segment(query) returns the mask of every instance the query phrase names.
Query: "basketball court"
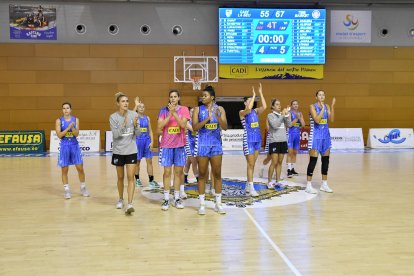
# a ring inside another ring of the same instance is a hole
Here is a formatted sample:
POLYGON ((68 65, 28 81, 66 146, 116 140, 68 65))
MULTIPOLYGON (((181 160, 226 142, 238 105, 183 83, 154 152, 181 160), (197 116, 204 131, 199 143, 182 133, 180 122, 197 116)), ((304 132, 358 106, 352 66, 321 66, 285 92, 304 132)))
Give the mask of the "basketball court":
MULTIPOLYGON (((362 152, 333 152, 328 182, 334 190, 333 194, 308 195, 301 190, 259 201, 244 207, 226 206, 227 215, 219 215, 208 207, 206 216, 199 216, 192 199, 187 199, 183 211, 172 207, 166 212, 160 210, 161 201, 152 199, 145 187, 147 183, 144 161, 140 167, 145 189, 136 191, 135 205, 136 211, 132 216, 125 216, 123 210, 114 209, 117 200, 116 173, 110 162, 110 156, 94 155, 83 157, 90 198, 84 198, 78 193, 79 185, 74 167, 70 169, 69 177, 73 196, 69 201, 64 199, 56 156, 0 158, 0 177, 3 183, 0 187, 2 234, 1 274, 8 275, 84 274, 191 275, 204 273, 222 275, 238 273, 242 275, 332 275, 337 273, 351 275, 375 275, 408 274, 412 273, 414 228, 412 170, 414 156, 412 150, 389 152, 382 149, 362 152)), ((232 153, 223 156, 223 178, 243 179, 246 167, 244 156, 232 153)), ((304 187, 308 155, 300 154, 297 167, 300 175, 289 180, 289 184, 304 187)), ((316 167, 314 181, 316 188, 320 183, 320 167, 316 167)), ((155 179, 161 181, 162 175, 160 167, 155 165, 155 179)), ((264 156, 260 155, 257 164, 256 175, 264 156)))

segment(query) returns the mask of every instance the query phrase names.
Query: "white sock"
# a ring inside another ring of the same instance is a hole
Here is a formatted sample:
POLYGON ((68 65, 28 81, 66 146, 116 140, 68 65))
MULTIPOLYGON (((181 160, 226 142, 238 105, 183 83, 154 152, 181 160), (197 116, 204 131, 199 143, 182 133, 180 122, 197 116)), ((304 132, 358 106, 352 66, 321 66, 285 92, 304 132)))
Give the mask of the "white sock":
POLYGON ((253 183, 254 182, 248 182, 249 188, 251 190, 255 190, 253 183))
POLYGON ((185 188, 184 184, 181 184, 180 187, 180 192, 183 193, 184 193, 184 186, 185 188))
POLYGON ((293 168, 292 163, 287 163, 288 169, 289 170, 291 170, 293 168))
POLYGON ((205 194, 201 194, 199 195, 200 205, 205 205, 205 194))
POLYGON ((308 188, 312 187, 311 181, 307 181, 307 188, 308 188))
POLYGON ((169 191, 165 191, 164 189, 164 200, 169 200, 169 191))
POLYGON ((322 185, 326 186, 327 184, 328 186, 327 180, 323 180, 322 183, 322 185))
POLYGON ((291 168, 294 169, 295 167, 295 163, 291 163, 291 168))
POLYGON ((70 190, 70 188, 69 184, 65 184, 63 185, 64 189, 65 190, 70 190))
POLYGON ((180 192, 178 191, 174 191, 174 199, 177 200, 179 199, 179 196, 180 192))
POLYGON ((221 193, 217 193, 219 194, 216 194, 216 204, 221 204, 221 193))
POLYGON ((80 188, 86 188, 86 184, 83 182, 80 183, 80 188))

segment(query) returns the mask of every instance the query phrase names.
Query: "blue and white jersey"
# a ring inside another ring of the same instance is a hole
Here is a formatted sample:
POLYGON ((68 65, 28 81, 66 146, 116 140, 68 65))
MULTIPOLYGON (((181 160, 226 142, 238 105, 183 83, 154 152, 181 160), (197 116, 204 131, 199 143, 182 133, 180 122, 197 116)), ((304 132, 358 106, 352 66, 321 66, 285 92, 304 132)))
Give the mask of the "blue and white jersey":
MULTIPOLYGON (((297 122, 293 124, 292 125, 288 130, 288 134, 291 135, 300 134, 300 130, 301 126, 300 120, 297 120, 297 122)), ((291 116, 291 121, 296 120, 294 119, 298 118, 298 117, 295 112, 291 111, 290 110, 291 116)))
MULTIPOLYGON (((69 130, 65 135, 65 136, 61 138, 60 143, 62 145, 73 145, 78 144, 78 142, 77 138, 73 135, 72 131, 69 130)), ((68 121, 67 122, 63 116, 61 116, 60 119, 60 123, 61 131, 63 131, 73 122, 74 124, 74 128, 77 128, 76 121, 76 117, 71 116, 70 120, 68 121)))
MULTIPOLYGON (((213 111, 212 117, 203 127, 198 130, 196 138, 196 142, 197 146, 217 146, 222 144, 221 137, 221 132, 219 122, 215 116, 215 112, 213 111)), ((209 112, 205 105, 201 105, 199 108, 199 112, 198 116, 199 122, 201 122, 208 118, 209 112)), ((219 107, 214 103, 213 110, 219 107)), ((219 115, 220 117, 220 112, 219 115)))
POLYGON ((243 138, 243 142, 251 143, 252 142, 261 142, 262 138, 260 127, 258 114, 256 110, 252 109, 250 113, 246 114, 242 120, 241 118, 241 122, 244 129, 243 138))
MULTIPOLYGON (((196 131, 192 131, 188 129, 187 130, 187 142, 191 144, 191 143, 195 143, 195 141, 197 133, 196 131)), ((190 119, 189 123, 192 127, 192 119, 191 121, 190 119)))
POLYGON ((150 140, 149 125, 149 121, 148 116, 144 115, 143 116, 139 116, 139 122, 140 130, 140 134, 136 136, 136 140, 150 140))
MULTIPOLYGON (((330 135, 328 121, 328 110, 326 104, 325 107, 324 113, 319 123, 315 122, 311 115, 310 116, 310 138, 315 139, 330 139, 330 135)), ((314 106, 316 111, 316 115, 320 113, 322 108, 320 107, 319 107, 318 103, 315 103, 314 106)))

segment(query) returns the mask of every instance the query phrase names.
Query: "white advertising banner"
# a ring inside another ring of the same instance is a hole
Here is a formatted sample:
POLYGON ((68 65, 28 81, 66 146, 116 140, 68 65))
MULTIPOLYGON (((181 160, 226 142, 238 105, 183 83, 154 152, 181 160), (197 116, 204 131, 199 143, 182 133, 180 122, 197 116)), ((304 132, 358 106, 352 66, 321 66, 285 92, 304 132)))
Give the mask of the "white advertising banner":
POLYGON ((329 129, 331 138, 332 145, 332 149, 364 149, 364 142, 363 138, 362 129, 360 128, 331 128, 329 129))
POLYGON ((222 142, 223 150, 243 150, 243 134, 244 130, 242 129, 229 129, 225 131, 222 131, 222 142))
POLYGON ((345 10, 331 10, 331 19, 330 42, 335 43, 371 43, 371 31, 372 11, 345 10))
MULTIPOLYGON (((80 130, 77 139, 82 152, 99 152, 100 150, 100 130, 80 130)), ((50 151, 51 153, 55 153, 59 152, 59 148, 60 140, 56 135, 56 131, 52 130, 51 132, 50 141, 50 151)))
POLYGON ((113 143, 113 136, 112 131, 106 131, 105 136, 105 151, 112 151, 113 143))
POLYGON ((370 129, 367 144, 368 147, 373 148, 414 148, 414 143, 413 128, 386 128, 380 129, 374 128, 376 129, 370 129))

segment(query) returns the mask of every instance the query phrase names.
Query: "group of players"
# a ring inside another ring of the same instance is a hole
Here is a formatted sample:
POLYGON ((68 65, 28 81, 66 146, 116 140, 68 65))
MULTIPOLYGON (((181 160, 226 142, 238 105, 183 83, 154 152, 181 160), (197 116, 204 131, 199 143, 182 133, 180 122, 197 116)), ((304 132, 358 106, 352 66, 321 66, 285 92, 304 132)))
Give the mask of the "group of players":
MULTIPOLYGON (((226 213, 221 202, 222 184, 221 172, 223 151, 220 131, 227 129, 226 111, 215 103, 216 96, 213 86, 206 86, 202 93, 202 104, 190 110, 180 104, 180 93, 176 90, 170 90, 168 104, 160 110, 157 123, 157 132, 159 136, 159 163, 163 168, 163 200, 160 208, 166 212, 170 206, 170 184, 173 179, 173 196, 172 205, 179 209, 184 209, 183 199, 187 198, 183 185, 187 182, 189 166, 192 165, 197 180, 200 206, 199 204, 198 215, 206 215, 205 199, 206 185, 211 165, 211 176, 215 199, 214 210, 221 215, 226 213)), ((115 96, 118 110, 109 116, 110 126, 113 136, 113 152, 111 164, 116 168, 119 199, 115 208, 124 209, 124 179, 126 170, 128 200, 125 210, 126 215, 134 212, 133 202, 135 187, 143 187, 139 175, 139 167, 142 157, 146 159, 149 178, 149 188, 154 189, 160 188, 159 184, 154 180, 151 149, 154 141, 149 117, 144 114, 145 107, 139 98, 135 98, 135 109, 130 111, 128 96, 119 91, 115 96)), ((288 167, 287 176, 291 177, 298 174, 295 170, 296 155, 299 149, 300 135, 300 127, 305 124, 302 113, 298 109, 298 101, 292 101, 290 106, 282 109, 279 99, 271 99, 271 112, 267 116, 266 150, 268 154, 264 162, 271 162, 268 172, 268 189, 281 190, 285 188, 281 181, 281 173, 284 157, 288 152, 288 167), (276 180, 272 180, 276 171, 276 180)), ((334 97, 331 106, 325 105, 325 92, 319 89, 316 93, 316 102, 310 106, 309 164, 307 170, 307 183, 305 191, 309 193, 318 193, 311 183, 318 156, 322 155, 322 184, 319 190, 331 193, 332 189, 328 186, 327 179, 331 143, 328 124, 328 120, 333 121, 335 101, 334 97)), ((62 169, 62 180, 64 187, 64 197, 70 200, 71 194, 68 182, 68 165, 75 165, 79 175, 81 195, 91 196, 86 188, 82 155, 76 137, 79 133, 79 119, 71 115, 71 104, 66 102, 62 106, 63 116, 56 120, 56 133, 61 140, 58 164, 62 169)), ((254 197, 258 195, 253 182, 254 169, 262 142, 259 116, 267 107, 260 83, 258 90, 261 106, 253 109, 256 93, 252 86, 252 96, 244 98, 245 108, 238 113, 244 129, 243 140, 243 150, 247 164, 247 173, 246 192, 254 197)))

